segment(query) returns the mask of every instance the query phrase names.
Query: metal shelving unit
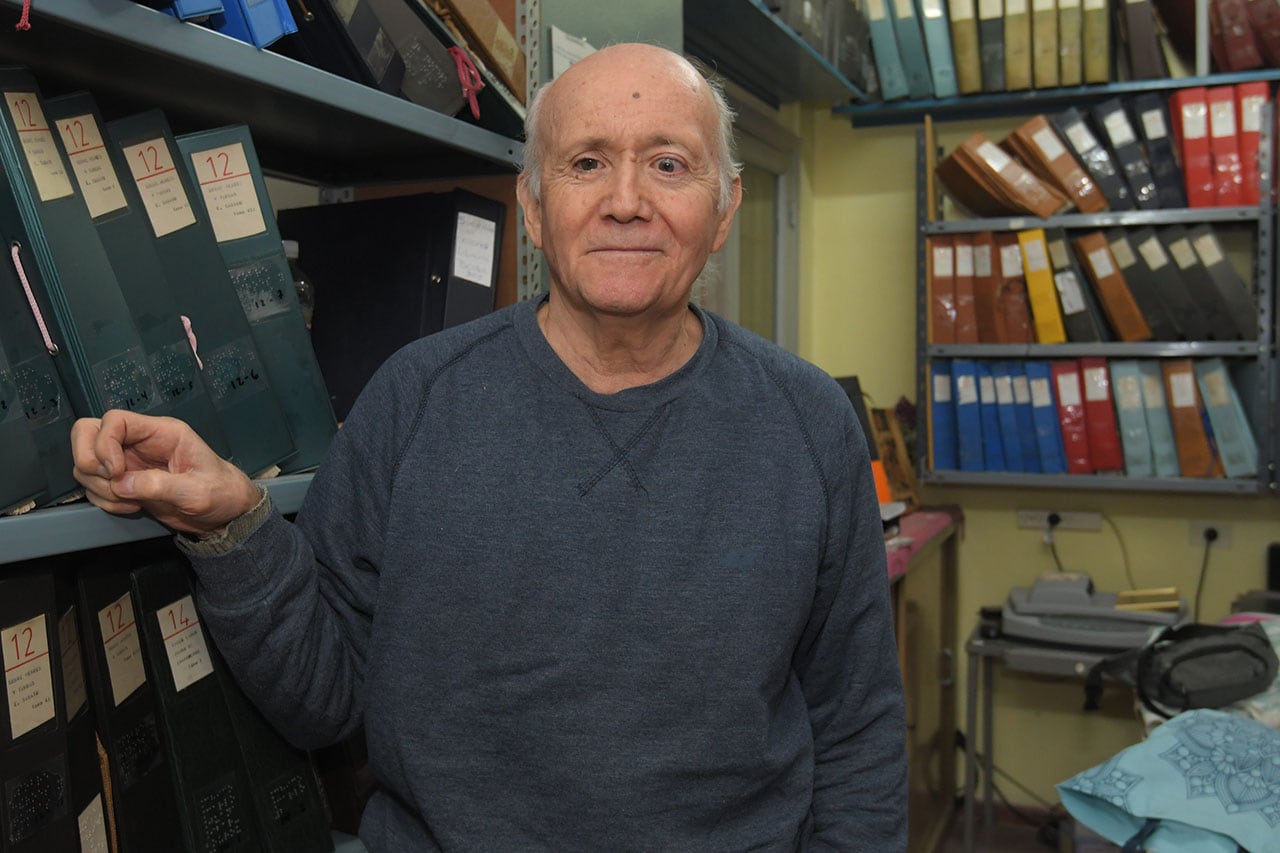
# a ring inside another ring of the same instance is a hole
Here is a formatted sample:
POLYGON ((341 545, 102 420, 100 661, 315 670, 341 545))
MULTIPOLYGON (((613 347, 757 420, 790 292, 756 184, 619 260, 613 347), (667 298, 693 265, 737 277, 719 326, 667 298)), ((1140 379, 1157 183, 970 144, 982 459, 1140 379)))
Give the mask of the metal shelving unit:
MULTIPOLYGON (((1132 477, 1116 474, 1044 474, 929 469, 930 428, 918 430, 917 445, 920 481, 935 484, 1071 489, 1251 495, 1276 493, 1280 439, 1277 421, 1280 416, 1280 380, 1276 366, 1276 322, 1274 312, 1275 211, 1271 202, 1271 155, 1260 154, 1261 206, 1244 207, 1067 214, 1044 219, 1023 216, 934 221, 931 212, 940 209, 932 176, 935 160, 930 127, 917 131, 917 400, 929 401, 929 360, 933 358, 960 358, 1044 359, 1098 356, 1114 358, 1220 357, 1257 362, 1256 381, 1252 389, 1236 389, 1243 395, 1251 393, 1258 431, 1259 474, 1255 479, 1225 479, 1132 477), (1195 224, 1208 222, 1252 229, 1254 282, 1258 308, 1258 332, 1256 340, 1027 344, 930 344, 928 338, 929 295, 927 276, 928 238, 933 235, 1059 226, 1068 230, 1167 224, 1195 224)), ((1274 144, 1269 110, 1265 111, 1260 138, 1260 151, 1271 152, 1274 144)))

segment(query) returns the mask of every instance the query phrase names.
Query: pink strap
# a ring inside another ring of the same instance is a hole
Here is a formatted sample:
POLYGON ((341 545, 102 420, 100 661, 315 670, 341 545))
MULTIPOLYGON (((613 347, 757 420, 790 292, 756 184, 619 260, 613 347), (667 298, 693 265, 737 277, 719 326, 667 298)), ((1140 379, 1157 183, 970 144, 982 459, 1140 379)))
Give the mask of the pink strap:
POLYGON ((20 244, 14 241, 11 245, 11 255, 12 261, 47 350, 52 355, 57 355, 59 351, 57 346, 52 339, 28 280, 20 258, 20 244))
POLYGON ((192 327, 190 319, 185 315, 181 315, 181 319, 189 341, 193 355, 195 356, 199 370, 203 370, 203 365, 201 360, 198 355, 197 348, 197 340, 192 327))
POLYGON ((460 47, 454 46, 448 48, 448 52, 454 59, 459 79, 465 96, 469 104, 472 115, 475 119, 480 120, 480 110, 475 96, 485 85, 470 56, 460 47))
POLYGON ((29 30, 31 26, 29 21, 31 8, 31 0, 24 0, 20 19, 15 26, 15 30, 22 31, 29 30))

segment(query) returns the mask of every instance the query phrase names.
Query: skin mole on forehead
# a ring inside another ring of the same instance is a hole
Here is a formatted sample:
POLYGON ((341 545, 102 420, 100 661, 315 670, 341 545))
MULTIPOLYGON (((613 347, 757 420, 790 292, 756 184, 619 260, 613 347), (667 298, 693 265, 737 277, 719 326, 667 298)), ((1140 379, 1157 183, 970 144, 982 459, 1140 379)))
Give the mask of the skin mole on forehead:
POLYGON ((632 97, 634 99, 639 99, 642 95, 638 92, 633 92, 632 97))

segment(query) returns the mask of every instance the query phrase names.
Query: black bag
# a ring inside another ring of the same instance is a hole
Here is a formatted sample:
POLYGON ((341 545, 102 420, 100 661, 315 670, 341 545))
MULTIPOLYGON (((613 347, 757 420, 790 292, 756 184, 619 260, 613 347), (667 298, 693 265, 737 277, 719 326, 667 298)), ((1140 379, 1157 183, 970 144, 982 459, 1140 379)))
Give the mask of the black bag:
POLYGON ((1278 665, 1276 653, 1267 635, 1256 622, 1240 625, 1225 626, 1190 624, 1164 629, 1145 645, 1105 658, 1090 669, 1085 684, 1085 710, 1096 710, 1099 706, 1103 678, 1107 676, 1134 687, 1142 704, 1151 711, 1166 718, 1186 710, 1197 708, 1219 708, 1267 689, 1276 677, 1278 665))

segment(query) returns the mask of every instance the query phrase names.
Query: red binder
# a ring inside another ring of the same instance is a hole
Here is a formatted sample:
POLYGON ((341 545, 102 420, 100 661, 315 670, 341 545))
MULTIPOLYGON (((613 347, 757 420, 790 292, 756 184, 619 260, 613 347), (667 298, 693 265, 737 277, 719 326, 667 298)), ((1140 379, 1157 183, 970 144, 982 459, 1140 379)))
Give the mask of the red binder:
POLYGON ((1068 473, 1075 474, 1088 474, 1094 471, 1088 438, 1087 417, 1082 390, 1080 370, 1077 360, 1051 360, 1050 366, 1054 387, 1068 473))
MULTIPOLYGON (((1239 122, 1239 141, 1241 168, 1241 204, 1253 206, 1260 204, 1259 145, 1262 106, 1269 99, 1269 84, 1265 81, 1254 81, 1235 85, 1236 114, 1239 122)), ((1280 16, 1280 4, 1271 1, 1271 6, 1280 16)))
POLYGON ((1273 67, 1280 67, 1280 5, 1273 0, 1247 0, 1247 11, 1248 19, 1266 65, 1273 67))
POLYGON ((1207 98, 1209 121, 1209 143, 1211 156, 1215 206, 1237 206, 1243 204, 1242 189, 1242 168, 1236 115, 1234 86, 1227 85, 1207 88, 1207 98))
POLYGON ((969 234, 954 234, 955 287, 957 310, 955 335, 957 343, 976 343, 981 342, 978 319, 976 313, 976 293, 974 269, 974 255, 973 236, 969 234))
POLYGON ((1216 203, 1208 131, 1208 107, 1206 87, 1191 87, 1175 91, 1170 98, 1171 121, 1182 164, 1186 191, 1189 207, 1211 207, 1216 203))
POLYGON ((1210 49, 1219 70, 1224 72, 1239 71, 1257 68, 1263 66, 1263 59, 1249 19, 1248 0, 1210 0, 1209 21, 1211 34, 1210 49))
POLYGON ((995 248, 993 260, 997 282, 996 297, 996 311, 997 339, 1002 342, 1015 343, 1035 343, 1035 335, 1022 261, 1022 255, 1016 231, 995 233, 995 248))
POLYGON ((953 238, 946 234, 928 238, 928 274, 931 310, 931 341, 935 344, 950 344, 956 342, 956 296, 954 270, 954 251, 953 238))
POLYGON ((1090 459, 1095 471, 1124 471, 1123 453, 1116 416, 1107 360, 1101 357, 1081 357, 1079 365, 1085 412, 1085 419, 1090 459))
POLYGON ((973 252, 974 274, 973 280, 975 311, 979 343, 1001 343, 1001 327, 997 320, 997 298, 999 287, 999 261, 993 233, 988 230, 971 234, 973 252))

